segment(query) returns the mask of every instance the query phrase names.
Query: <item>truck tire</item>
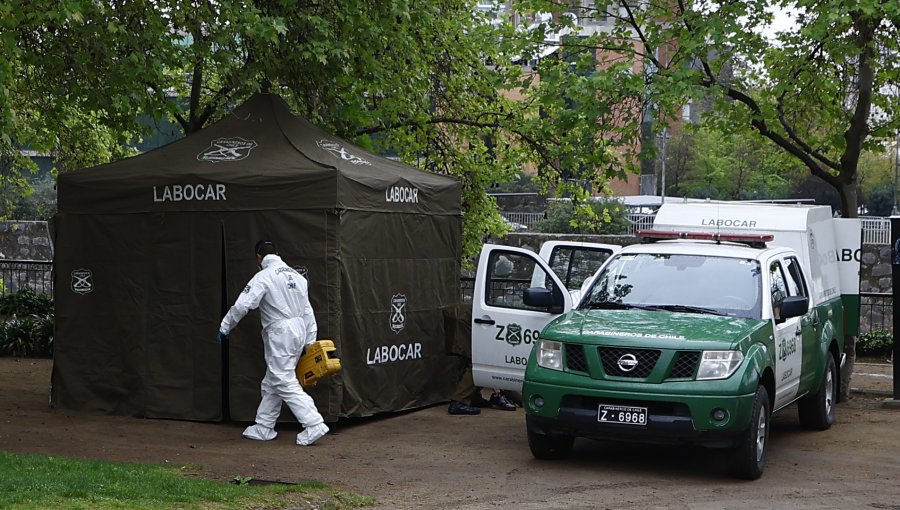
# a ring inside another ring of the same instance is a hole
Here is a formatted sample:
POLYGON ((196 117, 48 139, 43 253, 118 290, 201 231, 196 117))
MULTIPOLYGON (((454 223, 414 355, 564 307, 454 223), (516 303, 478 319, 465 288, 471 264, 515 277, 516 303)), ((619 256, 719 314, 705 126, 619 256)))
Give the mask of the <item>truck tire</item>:
POLYGON ((764 386, 759 386, 753 401, 753 408, 749 427, 739 438, 737 444, 732 453, 733 457, 733 472, 736 477, 749 480, 758 479, 762 474, 765 464, 768 450, 771 410, 768 394, 764 386))
POLYGON ((574 437, 566 435, 545 435, 535 433, 529 430, 528 433, 528 443, 532 453, 535 458, 541 460, 554 460, 566 458, 571 451, 574 443, 574 437))
POLYGON ((825 368, 820 386, 817 392, 803 397, 798 403, 798 407, 800 423, 804 428, 815 430, 825 430, 831 427, 835 420, 835 406, 838 396, 838 388, 839 378, 834 357, 828 352, 825 368))

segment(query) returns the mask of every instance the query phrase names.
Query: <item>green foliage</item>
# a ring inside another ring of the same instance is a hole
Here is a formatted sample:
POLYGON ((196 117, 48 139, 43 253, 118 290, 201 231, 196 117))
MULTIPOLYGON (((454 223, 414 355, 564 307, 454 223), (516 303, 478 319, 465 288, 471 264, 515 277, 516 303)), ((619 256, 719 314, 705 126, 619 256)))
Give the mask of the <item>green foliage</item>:
POLYGON ((39 315, 33 314, 25 316, 14 315, 0 323, 0 356, 25 357, 40 357, 47 358, 52 357, 52 347, 54 328, 54 319, 52 315, 39 315))
POLYGON ((0 326, 0 356, 27 357, 52 357, 52 353, 54 330, 54 313, 53 301, 46 294, 38 293, 26 286, 15 293, 0 296, 0 314, 4 319, 0 326))
POLYGON ((895 197, 895 190, 892 183, 884 183, 872 187, 868 193, 864 197, 868 215, 879 216, 890 216, 894 207, 895 197))
POLYGON ((725 129, 713 122, 705 122, 699 125, 690 125, 672 138, 672 149, 667 155, 667 195, 728 200, 753 200, 787 198, 791 183, 790 175, 796 173, 787 154, 773 150, 759 135, 748 130, 725 129))
POLYGON ((54 311, 54 306, 52 298, 46 294, 37 292, 29 286, 24 286, 15 293, 0 295, 0 316, 4 316, 16 314, 21 315, 52 315, 54 311))
MULTIPOLYGON (((24 220, 51 221, 57 210, 56 189, 56 181, 52 175, 46 175, 41 178, 29 182, 30 189, 24 189, 17 193, 13 193, 7 200, 0 200, 0 217, 24 220), (7 208, 3 213, 3 206, 7 208)), ((9 192, 9 189, 4 190, 0 187, 0 192, 9 192)))
MULTIPOLYGON (((1 154, 18 160, 13 168, 21 175, 29 162, 16 151, 22 145, 56 156, 57 171, 67 171, 125 156, 114 151, 139 135, 138 114, 173 118, 188 135, 222 116, 251 93, 265 89, 282 94, 296 111, 324 128, 373 150, 388 153, 420 168, 457 177, 463 185, 464 260, 478 251, 485 235, 506 229, 487 190, 494 184, 514 180, 524 168, 540 168, 546 189, 572 193, 585 184, 601 190, 611 175, 622 175, 625 166, 612 149, 612 138, 598 135, 598 121, 613 127, 620 136, 629 131, 617 128, 614 112, 596 102, 591 81, 592 52, 570 53, 542 66, 542 72, 569 83, 565 97, 556 94, 519 65, 509 64, 511 55, 529 56, 540 50, 544 32, 520 33, 511 23, 489 24, 470 1, 421 2, 412 0, 373 2, 330 2, 299 5, 293 2, 217 2, 198 5, 172 0, 144 0, 114 5, 96 0, 59 3, 41 0, 16 6, 0 5, 0 48, 8 58, 0 62, 0 104, 13 106, 0 111, 1 154), (534 89, 542 92, 533 98, 512 99, 534 89)), ((630 65, 615 64, 619 75, 630 75, 630 65)), ((640 87, 641 77, 631 77, 632 93, 640 87)))
MULTIPOLYGON (((560 72, 541 73, 541 86, 529 92, 552 104, 555 98, 573 98, 579 106, 597 102, 585 117, 598 120, 599 135, 632 153, 638 145, 625 143, 629 138, 607 137, 602 108, 620 113, 619 129, 636 134, 643 119, 652 118, 657 132, 677 118, 686 103, 709 110, 707 116, 717 122, 722 132, 740 134, 750 129, 766 139, 769 147, 790 157, 839 193, 844 217, 855 217, 857 209, 856 182, 860 157, 864 149, 875 149, 884 139, 893 137, 900 126, 896 85, 900 79, 900 26, 897 22, 896 2, 819 0, 750 0, 738 2, 631 2, 596 0, 586 14, 601 23, 611 20, 612 28, 578 39, 579 48, 596 47, 600 68, 584 81, 560 72), (798 13, 795 27, 766 36, 774 11, 798 13), (623 72, 621 63, 648 63, 643 72, 623 72)), ((742 196, 732 171, 722 172, 738 154, 707 153, 699 188, 727 196, 742 196)), ((559 12, 570 4, 549 0, 520 0, 515 5, 520 12, 559 12)), ((565 16, 550 25, 570 24, 565 16)), ((765 178, 746 190, 769 183, 765 178)))
POLYGON ((859 162, 859 184, 860 190, 864 196, 870 194, 873 187, 882 186, 886 184, 893 183, 895 176, 895 170, 894 165, 895 153, 892 147, 888 147, 887 150, 868 150, 862 153, 859 162))
POLYGON ((547 218, 536 225, 535 230, 539 232, 550 233, 608 234, 626 234, 629 225, 626 214, 626 209, 621 202, 613 198, 589 200, 576 206, 572 201, 567 200, 553 201, 547 211, 547 218))
POLYGON ((280 508, 296 506, 297 497, 314 499, 319 492, 331 493, 330 501, 338 503, 334 508, 350 508, 372 504, 373 500, 340 493, 318 483, 312 482, 295 485, 277 484, 270 485, 234 484, 221 483, 196 477, 191 468, 102 462, 51 457, 0 453, 0 507, 12 510, 34 510, 50 508, 105 510, 161 510, 175 508, 190 510, 239 510, 247 508, 280 508))
POLYGON ((491 187, 489 192, 494 195, 499 209, 503 211, 526 212, 545 212, 548 193, 542 186, 537 176, 529 174, 522 174, 516 180, 498 183, 491 187))
POLYGON ((891 330, 874 330, 859 335, 856 344, 856 349, 859 354, 873 356, 889 356, 892 352, 894 339, 891 330))
POLYGON ((512 3, 519 16, 487 21, 469 0, 295 3, 291 2, 233 2, 189 3, 173 0, 141 0, 114 4, 93 0, 62 2, 0 3, 0 105, 0 177, 8 197, 29 194, 32 163, 17 150, 24 147, 55 156, 56 171, 67 171, 126 156, 126 144, 142 134, 138 114, 172 118, 188 135, 215 121, 256 90, 270 90, 286 97, 294 110, 336 134, 424 169, 457 177, 463 186, 464 260, 477 252, 485 235, 505 228, 487 191, 495 184, 513 180, 525 169, 537 169, 542 190, 581 201, 587 198, 586 189, 605 192, 609 180, 637 168, 642 119, 677 119, 686 102, 709 109, 731 139, 695 163, 695 182, 684 182, 684 193, 754 198, 780 191, 791 178, 781 174, 755 148, 745 157, 724 147, 740 147, 742 133, 751 128, 842 194, 845 212, 856 213, 855 179, 860 151, 896 131, 898 102, 890 93, 900 74, 900 41, 893 2, 784 1, 766 0, 709 4, 596 1, 583 14, 612 21, 613 27, 586 36, 573 32, 562 39, 562 49, 538 61, 537 72, 521 65, 544 51, 548 32, 575 28, 571 17, 561 16, 525 31, 535 12, 561 13, 570 3, 553 0, 519 0, 512 3), (774 9, 801 12, 797 28, 769 40, 759 34, 774 9))
POLYGON ((231 481, 231 483, 238 485, 249 485, 249 484, 253 479, 252 477, 246 476, 236 475, 231 481))
POLYGON ((895 154, 893 150, 880 150, 878 151, 866 151, 861 156, 859 166, 859 187, 861 195, 861 202, 867 210, 867 214, 878 216, 887 216, 891 214, 894 205, 895 179, 894 158, 895 154))

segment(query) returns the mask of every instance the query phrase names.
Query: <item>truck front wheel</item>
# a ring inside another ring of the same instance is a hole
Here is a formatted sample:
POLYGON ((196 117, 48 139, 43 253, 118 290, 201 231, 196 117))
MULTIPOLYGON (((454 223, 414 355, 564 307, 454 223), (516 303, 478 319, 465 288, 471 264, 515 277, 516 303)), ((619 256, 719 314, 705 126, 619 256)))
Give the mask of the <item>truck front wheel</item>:
POLYGON ((832 355, 828 353, 822 381, 817 392, 802 398, 798 403, 799 419, 803 427, 814 430, 826 430, 835 422, 835 406, 838 396, 838 384, 839 378, 837 372, 836 364, 832 355))
POLYGON ((763 471, 768 450, 771 408, 770 409, 769 397, 765 387, 759 386, 753 401, 753 408, 750 425, 746 431, 741 435, 733 452, 733 466, 735 477, 751 480, 759 479, 763 471))
POLYGON ((530 430, 527 433, 529 446, 534 457, 540 460, 549 460, 562 459, 567 457, 571 451, 574 443, 574 437, 566 435, 548 435, 535 433, 530 430))

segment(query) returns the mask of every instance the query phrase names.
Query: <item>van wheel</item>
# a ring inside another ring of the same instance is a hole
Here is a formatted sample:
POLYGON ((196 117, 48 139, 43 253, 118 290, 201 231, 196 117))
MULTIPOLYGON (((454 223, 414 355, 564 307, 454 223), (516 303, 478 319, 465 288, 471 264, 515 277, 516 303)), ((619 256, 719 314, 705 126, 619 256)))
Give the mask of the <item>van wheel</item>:
POLYGON ((535 433, 529 430, 528 433, 528 443, 532 453, 535 458, 541 460, 553 460, 566 458, 571 452, 574 442, 574 437, 566 435, 545 435, 535 433))
POLYGON ((828 353, 823 377, 818 392, 803 397, 798 403, 799 418, 801 425, 806 428, 814 430, 826 430, 835 422, 835 406, 838 396, 838 377, 836 364, 832 355, 828 353))
POLYGON ((753 403, 753 409, 749 427, 740 437, 737 444, 732 453, 734 475, 739 478, 754 480, 760 477, 764 468, 768 449, 771 412, 768 393, 764 387, 760 386, 757 390, 753 403))

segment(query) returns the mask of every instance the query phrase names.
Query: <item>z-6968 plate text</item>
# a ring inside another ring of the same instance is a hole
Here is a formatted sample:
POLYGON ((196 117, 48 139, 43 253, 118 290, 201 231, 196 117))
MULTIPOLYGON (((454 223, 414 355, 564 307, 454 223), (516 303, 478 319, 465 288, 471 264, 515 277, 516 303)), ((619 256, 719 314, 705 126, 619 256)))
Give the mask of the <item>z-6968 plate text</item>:
POLYGON ((643 407, 639 407, 623 406, 600 404, 598 408, 598 422, 642 426, 646 426, 648 418, 647 408, 643 407))

